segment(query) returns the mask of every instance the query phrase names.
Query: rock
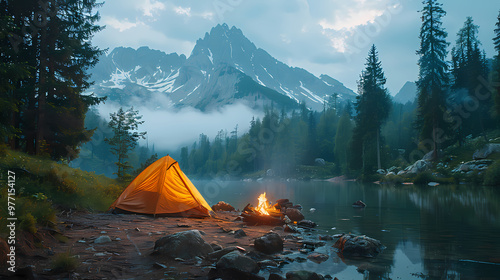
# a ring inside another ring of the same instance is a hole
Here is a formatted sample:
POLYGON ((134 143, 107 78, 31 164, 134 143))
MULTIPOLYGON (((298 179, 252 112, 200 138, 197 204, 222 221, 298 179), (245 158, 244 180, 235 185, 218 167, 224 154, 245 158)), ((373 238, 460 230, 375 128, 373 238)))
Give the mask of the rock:
POLYGON ((187 224, 177 224, 177 227, 182 227, 187 228, 192 226, 188 224, 187 224))
POLYGON ((269 267, 278 267, 278 263, 274 262, 276 261, 270 260, 262 260, 264 261, 259 261, 258 264, 260 268, 269 267))
POLYGON ((406 171, 404 170, 402 170, 398 172, 397 175, 402 175, 406 174, 406 171))
POLYGON ((236 231, 235 230, 234 237, 236 238, 240 238, 248 235, 241 229, 240 229, 236 231))
POLYGON ((302 205, 298 204, 294 205, 290 208, 299 209, 297 210, 302 210, 303 209, 302 205))
POLYGON ((385 248, 380 241, 369 237, 364 236, 357 236, 350 234, 345 234, 339 238, 333 246, 338 249, 339 249, 339 253, 346 257, 365 257, 370 258, 375 257, 385 248))
POLYGON ((308 255, 307 258, 312 261, 319 264, 320 263, 324 262, 324 261, 328 260, 329 256, 325 254, 317 253, 312 253, 308 255))
POLYGON ((437 186, 440 184, 436 182, 430 182, 429 181, 428 186, 437 186))
POLYGON ((431 166, 431 162, 423 159, 417 161, 412 165, 409 166, 404 170, 408 173, 412 174, 416 174, 429 170, 431 166))
POLYGON ((379 169, 378 168, 377 173, 381 175, 385 175, 386 173, 387 172, 383 169, 379 169))
POLYGON ((237 251, 238 249, 238 248, 234 246, 229 246, 231 247, 227 247, 221 250, 216 251, 209 254, 208 254, 207 258, 211 260, 217 260, 217 261, 223 256, 234 251, 237 251))
POLYGON ((316 165, 319 166, 324 166, 326 163, 324 159, 322 158, 317 158, 314 160, 316 165))
POLYGON ((366 207, 366 204, 360 200, 357 201, 352 204, 352 207, 357 208, 362 208, 366 207))
POLYGON ((272 272, 269 276, 268 280, 284 280, 284 278, 277 274, 273 273, 272 272))
POLYGON ((293 221, 300 221, 304 219, 304 215, 302 214, 300 210, 293 208, 287 208, 285 214, 293 221))
POLYGON ((266 176, 273 177, 275 174, 274 170, 272 169, 268 169, 266 172, 266 176))
POLYGON ((314 272, 307 271, 303 270, 299 271, 290 271, 286 273, 286 279, 289 280, 322 280, 325 278, 324 277, 314 272))
POLYGON ((313 228, 317 226, 318 225, 314 222, 309 220, 303 220, 297 223, 298 226, 304 228, 313 228))
POLYGON ((227 203, 223 201, 221 201, 211 207, 213 211, 217 212, 220 211, 236 211, 234 207, 227 203))
POLYGON ((101 236, 95 239, 94 242, 96 244, 101 244, 111 242, 111 238, 109 236, 105 235, 101 236))
POLYGON ((500 151, 500 144, 496 143, 488 143, 482 148, 475 151, 473 155, 473 159, 475 160, 480 159, 484 159, 486 158, 493 153, 499 153, 500 151))
POLYGON ((464 163, 459 166, 453 170, 451 171, 455 173, 458 172, 468 172, 477 170, 478 171, 482 171, 487 169, 489 165, 493 164, 493 160, 481 159, 483 160, 475 160, 464 163))
POLYGON ((188 231, 180 232, 162 237, 155 242, 154 250, 154 254, 164 255, 173 258, 191 259, 195 257, 205 257, 209 254, 213 252, 213 248, 204 240, 198 230, 190 230, 188 231))
POLYGON ((285 224, 283 227, 284 232, 297 233, 299 233, 299 231, 297 227, 290 224, 285 224))
POLYGON ((326 244, 327 243, 323 241, 311 240, 300 240, 296 242, 305 246, 303 247, 308 247, 312 249, 319 247, 325 246, 326 244))
POLYGON ((321 240, 333 240, 333 237, 329 235, 320 235, 319 238, 321 240))
POLYGON ((259 271, 259 267, 257 263, 252 259, 248 257, 243 255, 239 251, 234 251, 222 256, 216 265, 217 270, 223 270, 227 269, 232 268, 245 272, 252 273, 256 273, 259 271))
POLYGON ((211 242, 213 243, 210 243, 210 245, 214 251, 222 250, 223 248, 223 247, 215 242, 211 242))
POLYGON ((289 202, 289 199, 279 199, 275 202, 279 205, 282 205, 289 202))
POLYGON ((254 244, 254 248, 258 251, 262 252, 266 254, 271 254, 275 253, 280 252, 283 250, 283 241, 279 235, 273 232, 269 233, 268 233, 263 236, 256 239, 255 238, 254 244))

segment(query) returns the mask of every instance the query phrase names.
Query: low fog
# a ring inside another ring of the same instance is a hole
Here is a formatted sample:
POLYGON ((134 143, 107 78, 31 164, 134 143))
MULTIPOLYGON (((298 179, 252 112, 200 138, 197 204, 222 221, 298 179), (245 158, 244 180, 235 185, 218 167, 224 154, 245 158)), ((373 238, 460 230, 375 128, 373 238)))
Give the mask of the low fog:
POLYGON ((197 141, 201 133, 207 135, 211 142, 220 130, 226 130, 229 134, 238 124, 238 135, 248 131, 252 117, 261 117, 262 112, 258 112, 240 103, 228 105, 222 107, 215 111, 203 112, 197 109, 190 107, 180 109, 172 107, 171 101, 163 93, 154 93, 147 101, 135 97, 128 105, 121 105, 116 102, 107 101, 103 104, 99 105, 97 109, 100 115, 108 121, 110 120, 110 113, 117 112, 121 106, 125 110, 133 106, 134 110, 138 110, 144 123, 139 126, 139 131, 147 131, 147 140, 140 140, 139 144, 145 146, 147 142, 150 148, 154 144, 155 150, 160 151, 172 151, 184 146, 191 146, 193 142, 197 141))

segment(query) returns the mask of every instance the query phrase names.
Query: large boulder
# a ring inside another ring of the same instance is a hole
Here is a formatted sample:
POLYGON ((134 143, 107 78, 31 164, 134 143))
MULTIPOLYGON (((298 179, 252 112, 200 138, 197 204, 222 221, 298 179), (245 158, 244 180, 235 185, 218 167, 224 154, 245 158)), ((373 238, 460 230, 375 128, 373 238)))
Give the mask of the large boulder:
POLYGON ((488 143, 482 148, 475 151, 473 155, 473 159, 475 160, 480 159, 484 159, 486 158, 493 153, 499 153, 500 151, 500 144, 498 143, 488 143))
POLYGON ((283 250, 283 241, 279 235, 277 233, 271 232, 272 233, 268 233, 263 236, 256 239, 255 239, 254 243, 254 247, 256 250, 266 254, 271 254, 275 253, 280 252, 283 250))
POLYGON ((307 271, 303 270, 299 271, 290 271, 286 273, 286 279, 289 280, 323 280, 324 278, 323 276, 314 272, 307 271))
POLYGON ((221 201, 211 207, 213 211, 217 211, 215 212, 222 211, 236 211, 234 207, 227 203, 223 201, 221 201))
POLYGON ((233 251, 221 257, 220 259, 216 264, 216 270, 236 269, 240 271, 251 273, 257 273, 259 270, 259 265, 252 259, 248 257, 243 255, 238 251, 233 251))
POLYGON ((162 237, 155 242, 154 250, 154 254, 164 255, 173 258, 191 259, 195 257, 205 257, 209 254, 213 252, 212 246, 205 241, 198 230, 190 230, 188 231, 180 232, 162 237))
POLYGON ((411 165, 405 169, 406 172, 412 174, 416 174, 429 170, 432 164, 430 163, 432 162, 423 159, 417 161, 412 165, 411 165))
POLYGON ((385 248, 380 241, 363 235, 362 236, 358 236, 350 234, 346 234, 341 236, 336 242, 333 246, 338 249, 340 254, 341 254, 345 257, 365 257, 370 258, 375 257, 385 248))
POLYGON ((285 213, 289 218, 290 220, 300 222, 298 221, 302 221, 304 218, 304 216, 299 209, 292 208, 288 208, 285 213))

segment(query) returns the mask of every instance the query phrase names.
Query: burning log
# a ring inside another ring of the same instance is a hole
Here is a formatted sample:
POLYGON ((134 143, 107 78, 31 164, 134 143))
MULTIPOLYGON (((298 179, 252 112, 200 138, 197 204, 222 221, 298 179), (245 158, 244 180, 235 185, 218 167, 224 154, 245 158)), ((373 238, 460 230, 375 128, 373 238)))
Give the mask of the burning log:
POLYGON ((280 226, 284 224, 286 222, 280 218, 275 217, 270 215, 261 215, 254 212, 244 212, 240 215, 243 217, 243 221, 250 225, 265 225, 280 226))

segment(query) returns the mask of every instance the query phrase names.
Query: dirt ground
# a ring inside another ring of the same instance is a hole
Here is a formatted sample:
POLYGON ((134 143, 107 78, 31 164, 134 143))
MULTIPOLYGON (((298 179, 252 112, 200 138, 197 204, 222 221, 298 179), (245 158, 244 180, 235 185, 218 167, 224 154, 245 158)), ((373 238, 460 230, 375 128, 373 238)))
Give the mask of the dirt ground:
MULTIPOLYGON (((59 216, 59 223, 56 230, 46 229, 37 233, 37 238, 42 240, 42 246, 36 245, 33 237, 23 235, 22 254, 19 258, 18 268, 29 265, 41 279, 204 279, 208 273, 213 264, 207 261, 193 261, 171 260, 151 255, 156 240, 166 235, 182 231, 194 229, 204 232, 203 238, 209 243, 214 242, 224 247, 231 246, 239 246, 248 251, 253 251, 253 240, 274 229, 281 237, 287 234, 272 226, 247 226, 237 219, 239 213, 233 212, 218 212, 218 218, 210 218, 198 219, 178 217, 165 217, 155 218, 151 216, 127 214, 102 214, 78 213, 64 213, 59 216), (70 273, 56 273, 51 270, 51 265, 55 255, 68 252, 76 257, 79 263, 77 269, 70 273), (104 244, 95 244, 93 240, 104 235, 109 236, 112 241, 104 244), (233 232, 242 228, 248 236, 236 238, 233 232)), ((296 250, 300 247, 295 242, 285 239, 284 245, 285 249, 296 250)))

